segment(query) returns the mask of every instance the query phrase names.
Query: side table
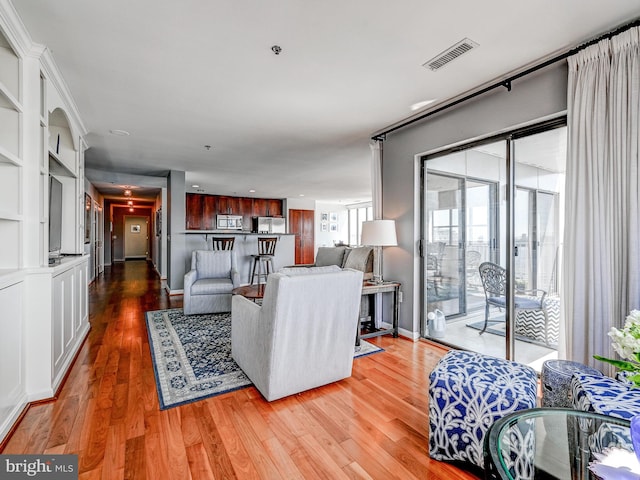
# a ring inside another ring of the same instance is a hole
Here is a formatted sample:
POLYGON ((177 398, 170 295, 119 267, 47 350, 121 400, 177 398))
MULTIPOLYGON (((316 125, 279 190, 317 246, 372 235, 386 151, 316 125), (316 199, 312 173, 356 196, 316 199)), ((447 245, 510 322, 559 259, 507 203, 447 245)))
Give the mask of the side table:
POLYGON ((572 408, 572 401, 570 393, 571 380, 574 373, 586 373, 596 375, 602 375, 602 373, 595 369, 580 363, 566 360, 548 360, 543 363, 541 375, 542 393, 542 407, 557 407, 572 408))
MULTIPOLYGON (((376 297, 385 293, 392 293, 393 303, 392 307, 393 309, 392 328, 385 328, 364 334, 360 334, 360 325, 358 328, 358 336, 356 341, 356 345, 360 345, 360 339, 369 338, 388 334, 392 334, 394 338, 398 336, 399 313, 399 293, 401 285, 399 282, 387 281, 380 283, 365 281, 363 284, 362 295, 372 295, 376 297)), ((374 310, 374 315, 379 315, 382 313, 374 310)))

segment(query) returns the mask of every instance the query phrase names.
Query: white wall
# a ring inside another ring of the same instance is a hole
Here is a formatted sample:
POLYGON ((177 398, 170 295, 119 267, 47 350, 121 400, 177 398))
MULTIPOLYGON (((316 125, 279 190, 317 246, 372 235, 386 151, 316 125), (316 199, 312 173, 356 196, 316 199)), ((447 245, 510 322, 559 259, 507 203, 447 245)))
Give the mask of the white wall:
POLYGON ((470 101, 387 135, 383 149, 383 218, 395 219, 399 246, 384 249, 384 277, 401 281, 404 300, 400 307, 400 326, 403 331, 419 332, 421 297, 421 260, 419 256, 418 244, 420 237, 420 173, 418 155, 470 140, 483 137, 562 113, 566 110, 567 67, 563 61, 514 82, 510 93, 503 87, 470 101))
POLYGON ((348 242, 348 209, 343 205, 331 203, 324 203, 316 202, 316 209, 315 218, 316 240, 315 238, 316 249, 321 246, 333 246, 335 241, 343 241, 346 245, 348 242), (324 222, 327 226, 327 231, 322 231, 322 214, 330 215, 332 213, 336 213, 338 222, 324 222), (331 231, 331 224, 337 225, 337 231, 331 231))

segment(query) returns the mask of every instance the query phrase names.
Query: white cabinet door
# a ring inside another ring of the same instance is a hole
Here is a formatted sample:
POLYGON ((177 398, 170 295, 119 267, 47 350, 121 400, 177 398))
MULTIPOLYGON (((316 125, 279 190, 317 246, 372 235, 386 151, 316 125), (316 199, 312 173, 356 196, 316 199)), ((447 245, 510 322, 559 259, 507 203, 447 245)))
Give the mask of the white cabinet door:
POLYGON ((53 339, 53 368, 52 377, 56 380, 64 364, 68 350, 74 338, 74 319, 75 313, 74 290, 76 286, 74 283, 74 273, 75 269, 71 268, 61 273, 53 278, 53 339))

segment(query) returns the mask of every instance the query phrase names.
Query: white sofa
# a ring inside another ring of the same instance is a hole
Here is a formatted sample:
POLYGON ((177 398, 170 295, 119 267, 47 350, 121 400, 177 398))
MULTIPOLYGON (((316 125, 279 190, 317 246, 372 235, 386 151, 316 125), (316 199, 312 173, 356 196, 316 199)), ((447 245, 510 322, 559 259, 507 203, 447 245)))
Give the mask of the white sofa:
POLYGON ((183 307, 185 315, 227 312, 231 311, 231 293, 233 289, 240 286, 240 278, 237 267, 235 253, 231 250, 214 251, 210 250, 195 250, 192 254, 191 270, 184 275, 184 285, 183 307))
POLYGON ((333 266, 302 269, 285 269, 268 277, 263 301, 261 306, 254 303, 239 295, 232 296, 232 355, 234 359, 264 397, 270 401, 340 380, 351 375, 363 277, 362 272, 333 266))

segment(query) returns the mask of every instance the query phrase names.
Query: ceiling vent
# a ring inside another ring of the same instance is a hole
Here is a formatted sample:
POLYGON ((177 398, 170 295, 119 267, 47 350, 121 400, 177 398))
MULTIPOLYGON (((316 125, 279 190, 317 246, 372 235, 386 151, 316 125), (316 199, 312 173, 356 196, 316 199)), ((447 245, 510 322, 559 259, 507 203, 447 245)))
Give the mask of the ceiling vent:
POLYGON ((480 45, 465 37, 464 39, 442 52, 433 58, 424 63, 423 66, 432 70, 435 71, 467 52, 480 45))

